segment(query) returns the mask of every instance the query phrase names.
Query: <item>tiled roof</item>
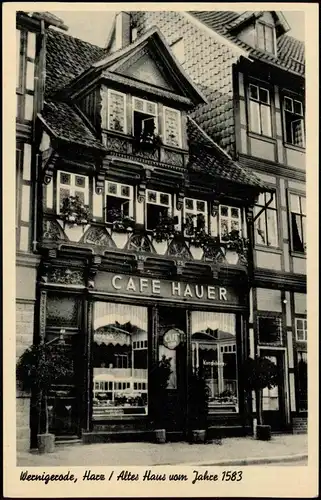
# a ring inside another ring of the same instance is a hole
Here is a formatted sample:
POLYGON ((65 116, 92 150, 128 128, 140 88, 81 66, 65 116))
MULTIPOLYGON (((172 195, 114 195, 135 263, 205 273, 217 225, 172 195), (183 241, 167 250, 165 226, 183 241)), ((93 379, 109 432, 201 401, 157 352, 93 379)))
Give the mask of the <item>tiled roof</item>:
POLYGON ((46 11, 40 12, 36 12, 18 11, 18 14, 27 15, 30 17, 41 20, 45 21, 48 25, 52 25, 57 27, 60 29, 66 30, 69 28, 64 24, 63 20, 50 12, 46 11))
POLYGON ((46 64, 46 95, 48 96, 54 92, 62 88, 68 83, 87 69, 95 62, 103 58, 106 54, 104 49, 66 34, 49 28, 47 39, 46 64))
POLYGON ((189 13, 203 23, 241 48, 247 51, 252 56, 256 58, 279 66, 287 70, 303 75, 305 71, 305 48, 303 42, 285 34, 278 37, 277 42, 277 57, 266 53, 258 49, 252 47, 238 38, 234 33, 230 31, 232 27, 236 26, 239 20, 244 20, 240 17, 245 15, 245 13, 226 11, 190 11, 189 13))
POLYGON ((266 191, 266 186, 251 172, 233 160, 200 128, 192 118, 188 117, 187 122, 188 139, 190 150, 190 157, 189 168, 192 170, 207 173, 214 177, 237 183, 243 185, 251 186, 266 191))
POLYGON ((106 151, 106 149, 102 143, 97 139, 74 109, 70 105, 63 102, 59 102, 47 101, 40 115, 41 119, 56 138, 76 145, 98 150, 102 151, 106 151))

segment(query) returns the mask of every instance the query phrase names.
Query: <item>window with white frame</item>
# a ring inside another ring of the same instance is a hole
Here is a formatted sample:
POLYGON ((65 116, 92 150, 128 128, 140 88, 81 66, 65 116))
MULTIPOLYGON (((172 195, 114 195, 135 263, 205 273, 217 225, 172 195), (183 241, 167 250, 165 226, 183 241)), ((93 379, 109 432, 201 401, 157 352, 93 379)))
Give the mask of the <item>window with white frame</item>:
POLYGON ((284 124, 284 130, 285 142, 299 147, 305 147, 304 117, 303 103, 300 101, 287 96, 285 96, 283 100, 284 124))
POLYGON ((139 98, 133 97, 133 134, 135 138, 142 142, 152 140, 155 135, 158 131, 158 113, 157 104, 148 100, 139 98))
POLYGON ((106 221, 111 223, 119 220, 125 217, 133 217, 133 186, 131 186, 115 182, 110 181, 106 181, 105 185, 106 189, 106 205, 105 209, 106 217, 106 221))
POLYGON ((296 340, 306 342, 307 340, 307 319, 305 318, 295 318, 295 324, 296 340))
POLYGON ((164 132, 164 144, 169 146, 176 147, 180 148, 182 143, 181 134, 181 116, 180 111, 172 108, 165 107, 163 108, 164 126, 163 124, 164 132))
POLYGON ((203 200, 198 200, 190 198, 184 198, 184 216, 185 232, 186 236, 193 233, 194 228, 198 230, 204 229, 207 233, 208 227, 208 219, 207 202, 203 200))
POLYGON ((89 205, 89 198, 88 177, 81 175, 63 171, 57 171, 57 213, 59 213, 63 203, 64 199, 65 199, 71 196, 78 197, 84 205, 89 205))
POLYGON ((254 84, 249 84, 249 130, 258 134, 271 137, 272 135, 271 116, 271 112, 270 93, 267 89, 254 84))
POLYGON ((36 34, 32 32, 16 29, 16 90, 17 106, 16 115, 18 119, 31 121, 33 117, 34 97, 35 73, 36 43, 36 34))
POLYGON ((276 194, 272 193, 273 198, 271 202, 268 207, 264 208, 266 204, 269 200, 271 196, 271 193, 261 193, 256 204, 254 208, 254 216, 260 212, 264 209, 260 216, 255 220, 254 225, 255 243, 262 245, 274 247, 278 247, 278 235, 277 216, 277 212, 275 195, 276 194))
POLYGON ((230 237, 230 233, 233 231, 238 231, 241 236, 241 212, 240 208, 223 205, 220 205, 219 210, 219 221, 220 237, 221 241, 229 241, 230 237))
POLYGON ((146 229, 151 230, 155 229, 159 222, 161 221, 162 217, 166 217, 171 215, 172 207, 172 198, 170 194, 151 190, 147 190, 146 195, 146 229))
POLYGON ((257 47, 262 50, 271 54, 275 54, 275 31, 274 27, 261 22, 257 22, 256 28, 257 36, 257 47))
POLYGON ((126 95, 120 92, 108 88, 108 116, 107 125, 109 130, 113 130, 118 132, 127 133, 126 108, 126 95))
POLYGON ((297 194, 289 193, 289 203, 291 223, 291 238, 292 250, 296 252, 300 252, 304 253, 306 249, 306 201, 305 197, 297 194))

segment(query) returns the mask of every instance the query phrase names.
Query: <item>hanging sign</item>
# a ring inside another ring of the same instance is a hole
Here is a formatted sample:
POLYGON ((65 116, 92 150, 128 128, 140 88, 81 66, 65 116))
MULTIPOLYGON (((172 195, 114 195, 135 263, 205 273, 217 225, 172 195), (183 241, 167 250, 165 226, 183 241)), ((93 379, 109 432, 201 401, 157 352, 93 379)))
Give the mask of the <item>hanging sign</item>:
POLYGON ((169 349, 173 350, 180 344, 181 340, 181 335, 184 333, 180 330, 175 328, 169 330, 164 334, 163 339, 163 345, 169 349))

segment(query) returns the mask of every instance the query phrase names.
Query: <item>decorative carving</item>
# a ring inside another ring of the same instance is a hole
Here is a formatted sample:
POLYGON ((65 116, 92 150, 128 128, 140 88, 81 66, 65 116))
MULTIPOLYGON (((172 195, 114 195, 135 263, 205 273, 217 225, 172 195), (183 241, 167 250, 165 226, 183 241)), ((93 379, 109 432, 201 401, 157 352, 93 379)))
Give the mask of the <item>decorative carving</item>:
POLYGON ((181 190, 177 193, 176 198, 176 206, 177 210, 181 210, 183 206, 185 193, 183 192, 185 191, 181 190))
POLYGON ((49 156, 45 156, 42 161, 43 175, 43 181, 45 185, 48 185, 51 181, 55 167, 56 164, 59 157, 58 153, 54 151, 53 150, 49 156))
POLYGON ((163 151, 163 156, 162 161, 171 165, 182 167, 184 166, 183 158, 182 154, 171 151, 164 148, 163 151))
POLYGON ((154 253, 155 253, 155 250, 147 234, 143 233, 134 233, 129 239, 128 244, 127 242, 126 248, 127 250, 131 250, 139 252, 154 253))
POLYGON ((84 285, 84 279, 83 272, 79 270, 73 270, 66 268, 51 268, 48 272, 47 278, 49 282, 60 284, 69 285, 84 285))
POLYGON ((146 193, 146 186, 151 177, 151 170, 147 169, 146 169, 141 177, 140 182, 138 186, 138 193, 137 198, 138 196, 138 202, 141 203, 145 201, 146 193))
POLYGON ((209 247, 204 247, 203 250, 203 259, 201 260, 208 261, 212 261, 216 263, 225 263, 226 261, 224 253, 221 247, 217 246, 211 246, 209 247))
POLYGON ((47 292, 45 291, 41 291, 40 298, 40 305, 39 324, 39 328, 40 338, 44 340, 46 328, 46 308, 47 292))
POLYGON ((57 241, 61 240, 65 241, 66 239, 65 235, 59 224, 56 221, 52 220, 44 219, 43 222, 43 239, 46 240, 50 240, 57 241))
POLYGON ((142 255, 137 255, 137 270, 141 272, 144 271, 144 267, 146 259, 146 257, 142 255))
POLYGON ((88 288, 94 288, 95 284, 95 278, 102 260, 101 256, 97 255, 94 255, 91 260, 88 270, 87 284, 88 288))
POLYGON ((115 248, 116 246, 114 242, 109 234, 105 228, 91 226, 85 233, 79 242, 93 245, 98 246, 110 248, 115 248))
POLYGON ((127 154, 128 152, 128 146, 129 142, 127 139, 123 139, 118 137, 112 137, 108 135, 106 139, 106 146, 109 151, 115 151, 115 152, 127 154))
POLYGON ((184 261, 177 260, 175 264, 176 264, 176 271, 177 275, 181 275, 183 274, 184 266, 185 265, 184 261))
POLYGON ((158 161, 159 159, 159 150, 157 149, 151 150, 143 149, 139 149, 135 148, 135 152, 136 156, 149 159, 158 161))
POLYGON ((167 255, 178 255, 183 258, 187 259, 191 259, 192 255, 185 242, 183 238, 179 238, 175 237, 169 244, 167 252, 167 255))

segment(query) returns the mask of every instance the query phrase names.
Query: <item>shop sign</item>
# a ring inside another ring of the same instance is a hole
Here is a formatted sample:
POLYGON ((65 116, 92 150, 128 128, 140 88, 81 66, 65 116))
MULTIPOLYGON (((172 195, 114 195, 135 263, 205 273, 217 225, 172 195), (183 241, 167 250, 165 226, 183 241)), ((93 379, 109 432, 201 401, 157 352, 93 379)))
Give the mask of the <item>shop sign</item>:
POLYGON ((174 350, 180 344, 181 340, 181 335, 184 333, 180 330, 175 328, 169 330, 164 334, 163 339, 163 345, 169 349, 174 350))
POLYGON ((132 275, 116 274, 105 272, 101 272, 96 275, 95 284, 96 290, 106 292, 114 295, 121 294, 119 295, 152 298, 158 298, 168 300, 173 300, 186 303, 191 302, 195 303, 237 305, 242 304, 242 299, 235 289, 223 285, 204 284, 188 282, 166 280, 149 278, 132 275))

